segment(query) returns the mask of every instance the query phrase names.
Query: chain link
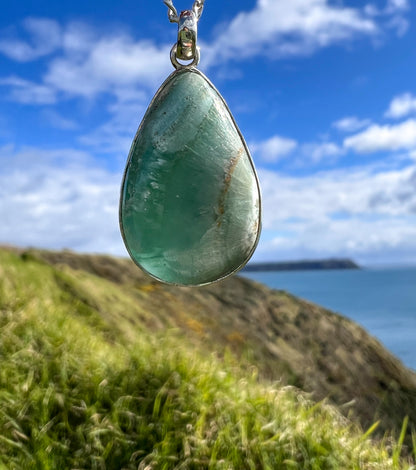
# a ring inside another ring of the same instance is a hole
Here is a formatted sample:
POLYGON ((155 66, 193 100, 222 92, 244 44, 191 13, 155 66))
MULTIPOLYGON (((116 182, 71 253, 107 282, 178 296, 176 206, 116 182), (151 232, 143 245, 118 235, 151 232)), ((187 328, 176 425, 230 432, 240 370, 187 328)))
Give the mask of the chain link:
MULTIPOLYGON (((178 23, 179 21, 179 16, 175 7, 173 4, 173 0, 163 0, 164 4, 168 7, 168 17, 170 22, 174 23, 178 23)), ((205 0, 195 0, 192 9, 196 16, 197 20, 201 17, 204 5, 205 0)))
POLYGON ((204 5, 204 1, 206 0, 195 0, 192 8, 198 20, 201 17, 204 5))
POLYGON ((165 5, 168 7, 168 17, 170 22, 174 23, 178 23, 179 21, 179 17, 177 13, 177 11, 173 4, 173 1, 171 0, 163 0, 165 5))

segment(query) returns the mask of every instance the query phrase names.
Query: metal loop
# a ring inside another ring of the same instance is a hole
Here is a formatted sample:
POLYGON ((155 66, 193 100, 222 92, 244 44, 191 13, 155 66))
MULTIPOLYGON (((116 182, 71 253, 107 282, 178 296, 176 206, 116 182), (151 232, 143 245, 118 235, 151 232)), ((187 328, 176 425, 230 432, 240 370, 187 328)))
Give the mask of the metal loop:
POLYGON ((192 61, 188 64, 182 64, 178 62, 177 55, 177 44, 175 43, 171 50, 170 54, 170 58, 172 63, 176 70, 190 67, 197 66, 200 60, 200 52, 198 46, 195 50, 195 54, 192 61))
POLYGON ((184 10, 179 17, 177 11, 173 4, 173 0, 163 0, 164 4, 168 7, 168 16, 170 21, 178 23, 178 41, 172 48, 170 53, 171 61, 175 69, 187 68, 188 67, 197 66, 200 60, 200 54, 199 49, 196 45, 197 37, 197 26, 199 18, 201 17, 205 0, 194 0, 192 10, 184 10), (187 64, 181 64, 178 59, 183 60, 193 60, 187 64))

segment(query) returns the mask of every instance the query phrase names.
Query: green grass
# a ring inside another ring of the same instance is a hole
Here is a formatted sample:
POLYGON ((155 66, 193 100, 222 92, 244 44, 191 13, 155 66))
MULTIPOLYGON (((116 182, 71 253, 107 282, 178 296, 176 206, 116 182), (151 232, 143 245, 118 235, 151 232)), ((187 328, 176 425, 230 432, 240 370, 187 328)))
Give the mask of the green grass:
POLYGON ((0 252, 0 469, 260 469, 402 469, 410 467, 400 456, 406 424, 397 444, 387 438, 382 442, 371 442, 371 429, 366 434, 346 421, 337 410, 323 402, 315 405, 297 389, 259 382, 255 368, 244 373, 231 354, 222 359, 196 352, 176 329, 162 335, 130 328, 122 320, 123 301, 116 289, 102 281, 93 282, 93 276, 74 276, 33 260, 24 260, 12 253, 0 252), (105 321, 110 312, 100 316, 93 303, 100 295, 107 296, 117 310, 117 322, 105 321), (73 283, 84 286, 84 293, 79 300, 70 290, 73 283))

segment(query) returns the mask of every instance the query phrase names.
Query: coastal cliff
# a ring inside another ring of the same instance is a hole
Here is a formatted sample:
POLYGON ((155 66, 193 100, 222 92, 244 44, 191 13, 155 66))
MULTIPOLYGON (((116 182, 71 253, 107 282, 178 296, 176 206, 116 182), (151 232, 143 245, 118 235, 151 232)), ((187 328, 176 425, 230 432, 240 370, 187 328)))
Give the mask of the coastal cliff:
POLYGON ((353 261, 349 259, 324 259, 320 260, 305 260, 286 262, 263 262, 255 263, 251 262, 244 267, 243 270, 248 272, 261 271, 287 271, 310 270, 322 270, 355 269, 360 269, 360 267, 353 261))
MULTIPOLYGON (((16 282, 13 277, 23 270, 33 274, 34 284, 38 270, 47 273, 53 286, 53 298, 59 299, 88 325, 101 331, 110 345, 135 341, 142 335, 174 335, 177 340, 206 357, 235 362, 242 373, 255 374, 261 383, 296 386, 316 402, 324 399, 336 405, 347 418, 367 429, 379 420, 376 433, 399 433, 405 416, 409 417, 409 432, 416 422, 416 374, 408 369, 360 326, 341 316, 283 291, 272 290, 258 283, 236 276, 218 283, 199 288, 181 288, 160 284, 143 274, 130 260, 100 255, 83 255, 65 251, 21 250, 9 248, 1 250, 0 280, 3 291, 8 287, 10 299, 16 299, 14 308, 3 300, 2 311, 12 316, 12 308, 26 309, 21 292, 12 293, 16 282)), ((37 303, 36 290, 29 281, 27 289, 33 289, 32 302, 37 303)), ((59 310, 64 307, 55 307, 51 296, 50 308, 59 310)))

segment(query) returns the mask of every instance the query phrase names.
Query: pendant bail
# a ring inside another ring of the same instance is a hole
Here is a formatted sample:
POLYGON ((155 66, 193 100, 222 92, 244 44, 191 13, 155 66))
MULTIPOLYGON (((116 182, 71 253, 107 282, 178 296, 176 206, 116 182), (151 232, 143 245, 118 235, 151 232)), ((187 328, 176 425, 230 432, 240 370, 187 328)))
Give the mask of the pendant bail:
POLYGON ((178 38, 176 52, 176 58, 183 60, 191 60, 196 57, 197 29, 198 18, 193 10, 186 10, 181 12, 178 24, 178 38))

